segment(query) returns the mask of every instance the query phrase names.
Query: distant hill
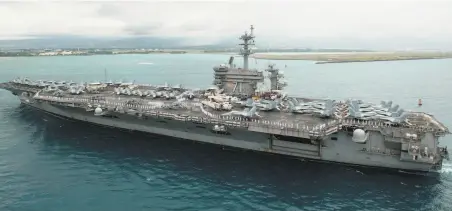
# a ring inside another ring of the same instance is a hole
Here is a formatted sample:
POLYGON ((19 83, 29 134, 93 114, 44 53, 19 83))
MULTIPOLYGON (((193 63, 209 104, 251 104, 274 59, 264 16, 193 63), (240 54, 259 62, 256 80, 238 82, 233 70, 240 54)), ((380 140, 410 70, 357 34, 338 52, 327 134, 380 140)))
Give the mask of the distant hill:
MULTIPOLYGON (((238 44, 240 40, 236 38, 226 39, 211 45, 190 45, 190 40, 185 38, 171 38, 149 37, 112 38, 110 37, 97 38, 93 37, 73 36, 40 36, 33 39, 13 40, 0 40, 0 50, 37 49, 43 49, 47 48, 56 49, 74 49, 78 48, 83 49, 148 49, 187 49, 202 50, 214 52, 223 52, 227 51, 232 52, 238 52, 239 48, 238 44)), ((336 52, 359 51, 364 51, 366 50, 343 49, 327 49, 295 48, 279 48, 275 46, 273 48, 269 48, 262 43, 258 43, 254 52, 336 52)))
MULTIPOLYGON (((171 38, 138 36, 134 37, 91 37, 63 35, 57 35, 53 36, 37 36, 33 39, 13 40, 0 40, 0 50, 23 49, 38 49, 49 48, 56 49, 60 48, 67 49, 82 48, 80 49, 92 48, 113 49, 111 48, 142 49, 140 48, 153 49, 188 49, 207 50, 224 51, 228 49, 235 52, 240 48, 237 44, 241 41, 236 37, 227 38, 213 44, 205 45, 196 45, 193 43, 200 43, 191 39, 182 37, 171 38)), ((390 38, 376 40, 364 38, 360 39, 356 38, 352 39, 340 38, 314 38, 278 39, 270 37, 259 37, 256 41, 257 52, 273 51, 296 52, 339 52, 362 51, 368 51, 358 49, 370 49, 382 51, 400 50, 439 49, 452 49, 452 45, 449 40, 420 40, 404 38, 390 38)))
POLYGON ((95 38, 75 36, 49 36, 47 37, 38 37, 34 39, 14 40, 0 40, 0 49, 31 49, 54 48, 171 48, 180 47, 184 40, 179 38, 163 38, 145 37, 123 38, 95 38))

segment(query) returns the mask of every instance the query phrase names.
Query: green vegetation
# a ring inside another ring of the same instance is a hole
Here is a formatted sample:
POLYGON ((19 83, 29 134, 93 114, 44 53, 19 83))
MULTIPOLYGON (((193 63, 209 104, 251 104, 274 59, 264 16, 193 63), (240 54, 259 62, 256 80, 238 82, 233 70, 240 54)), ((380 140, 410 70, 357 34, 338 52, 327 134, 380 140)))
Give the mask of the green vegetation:
MULTIPOLYGON (((327 50, 295 49, 273 49, 272 53, 259 53, 264 51, 259 51, 252 55, 251 57, 258 59, 279 60, 307 60, 316 61, 317 64, 334 63, 359 62, 387 61, 404 60, 435 59, 452 58, 452 52, 414 51, 384 52, 346 51, 338 52, 338 49, 333 49, 329 52, 324 52, 327 50), (279 54, 281 53, 290 53, 288 54, 279 54)), ((47 49, 22 49, 24 50, 8 51, 0 51, 0 57, 18 57, 41 56, 88 55, 104 55, 127 54, 159 54, 163 53, 172 54, 198 53, 205 54, 226 54, 237 53, 237 49, 211 49, 207 50, 191 49, 57 49, 53 50, 47 49)))
POLYGON ((149 54, 160 53, 179 54, 183 54, 189 52, 184 50, 164 50, 142 49, 58 49, 54 50, 32 49, 26 49, 28 50, 4 51, 0 51, 0 57, 18 57, 41 56, 65 56, 72 55, 70 56, 79 55, 102 55, 123 54, 149 54))
POLYGON ((86 50, 84 54, 87 55, 94 55, 98 54, 103 55, 113 54, 113 51, 109 50, 88 50, 87 52, 86 50))
POLYGON ((27 52, 0 52, 0 57, 13 57, 30 56, 36 56, 36 54, 35 53, 27 52))
POLYGON ((317 61, 317 64, 334 63, 361 62, 385 61, 406 60, 434 59, 452 58, 452 52, 420 52, 374 52, 346 53, 311 53, 289 54, 255 54, 251 57, 258 59, 279 60, 306 60, 317 61))

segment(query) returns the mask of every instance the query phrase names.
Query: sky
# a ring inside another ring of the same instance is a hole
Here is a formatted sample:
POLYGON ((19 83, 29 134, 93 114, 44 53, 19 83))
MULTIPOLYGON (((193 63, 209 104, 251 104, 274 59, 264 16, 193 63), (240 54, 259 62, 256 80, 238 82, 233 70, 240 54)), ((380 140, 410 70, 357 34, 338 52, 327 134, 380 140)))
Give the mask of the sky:
POLYGON ((278 46, 287 46, 361 48, 419 48, 452 49, 452 0, 300 0, 296 1, 280 0, 271 1, 267 0, 237 0, 221 1, 217 0, 179 1, 126 1, 122 0, 110 1, 48 1, 44 0, 11 2, 0 0, 0 39, 21 39, 47 35, 75 35, 105 37, 131 37, 135 36, 180 37, 188 38, 193 44, 212 44, 227 39, 236 38, 253 24, 257 40, 269 47, 278 46))

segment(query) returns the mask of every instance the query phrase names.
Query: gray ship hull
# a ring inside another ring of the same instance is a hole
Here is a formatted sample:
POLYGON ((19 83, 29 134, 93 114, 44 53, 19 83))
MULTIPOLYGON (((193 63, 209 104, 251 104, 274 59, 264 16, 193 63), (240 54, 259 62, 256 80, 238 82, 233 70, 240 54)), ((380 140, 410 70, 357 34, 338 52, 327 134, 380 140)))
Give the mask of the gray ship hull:
POLYGON ((103 126, 155 134, 200 142, 220 145, 237 148, 283 155, 312 160, 338 163, 342 164, 395 169, 397 170, 423 172, 432 172, 432 164, 418 162, 401 159, 401 152, 391 154, 391 152, 382 152, 373 149, 386 149, 388 144, 380 133, 371 133, 368 141, 364 144, 358 144, 352 141, 352 137, 348 132, 340 131, 322 140, 322 144, 310 143, 310 139, 300 140, 285 140, 285 137, 276 137, 272 135, 264 133, 250 131, 242 128, 233 128, 229 129, 227 134, 217 132, 212 130, 213 125, 208 123, 203 124, 191 122, 187 122, 159 117, 157 118, 138 118, 134 115, 115 113, 115 116, 98 116, 81 108, 74 108, 41 102, 36 102, 30 103, 21 98, 22 103, 33 108, 43 112, 69 119, 77 120, 103 126))
POLYGON ((79 84, 65 81, 32 80, 23 78, 0 84, 0 88, 8 90, 19 97, 22 103, 50 114, 104 126, 156 134, 206 143, 315 160, 355 165, 412 171, 433 172, 442 169, 442 160, 450 158, 446 147, 439 147, 439 138, 450 133, 448 129, 431 115, 424 112, 408 112, 389 101, 382 101, 379 105, 351 99, 346 101, 303 99, 287 95, 283 89, 287 84, 281 71, 271 65, 265 71, 269 73, 270 89, 265 88, 265 72, 248 69, 248 56, 252 54, 250 46, 254 44, 253 25, 250 33, 242 34, 241 53, 244 58, 243 68, 236 68, 232 56, 228 64, 214 67, 215 87, 203 90, 186 89, 180 86, 135 84, 131 83, 96 82, 79 84))

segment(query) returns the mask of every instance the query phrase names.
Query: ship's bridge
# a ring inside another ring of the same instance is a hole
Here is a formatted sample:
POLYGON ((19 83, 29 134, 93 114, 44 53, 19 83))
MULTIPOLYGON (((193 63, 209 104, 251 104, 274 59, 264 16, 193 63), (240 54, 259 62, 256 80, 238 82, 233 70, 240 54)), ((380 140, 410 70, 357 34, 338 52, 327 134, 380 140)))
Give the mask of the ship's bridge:
POLYGON ((249 96, 253 95, 256 89, 257 83, 264 81, 264 73, 256 70, 247 70, 239 68, 232 68, 225 65, 221 65, 213 68, 215 72, 214 75, 214 80, 213 84, 224 90, 226 94, 248 95, 249 96))
POLYGON ((252 52, 250 46, 254 45, 254 39, 255 37, 253 32, 254 28, 252 25, 250 28, 251 30, 249 34, 247 32, 239 38, 244 42, 238 45, 242 46, 240 53, 243 57, 244 61, 243 68, 236 68, 233 62, 234 60, 234 56, 230 57, 228 64, 222 64, 213 68, 214 72, 214 79, 213 84, 217 86, 223 90, 225 94, 236 96, 250 96, 254 95, 257 88, 258 83, 263 83, 265 78, 263 72, 248 68, 248 57, 252 52))

